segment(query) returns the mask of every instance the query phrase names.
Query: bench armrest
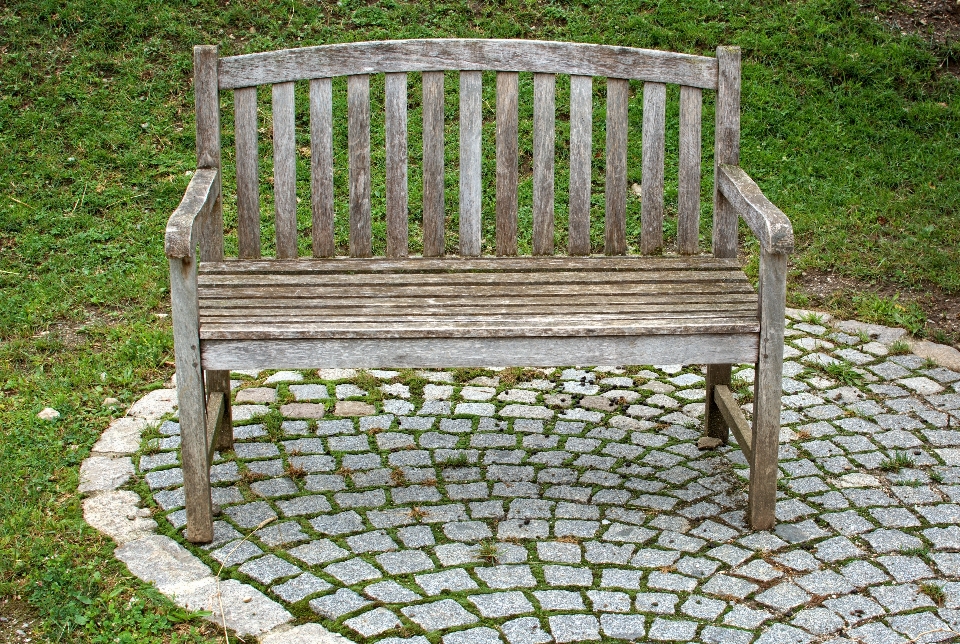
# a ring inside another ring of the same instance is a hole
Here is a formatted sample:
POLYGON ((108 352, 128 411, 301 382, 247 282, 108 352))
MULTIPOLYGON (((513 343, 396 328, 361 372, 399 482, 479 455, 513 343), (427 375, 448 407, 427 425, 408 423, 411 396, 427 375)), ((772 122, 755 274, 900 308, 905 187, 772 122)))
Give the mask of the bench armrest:
POLYGON ((165 233, 165 255, 171 259, 185 259, 194 257, 197 242, 196 233, 198 224, 210 211, 217 199, 216 191, 218 170, 210 167, 196 170, 179 205, 168 221, 165 233))
POLYGON ((763 250, 772 253, 792 253, 794 246, 794 240, 791 222, 785 214, 765 197, 755 182, 739 167, 739 166, 720 164, 718 174, 719 190, 746 222, 758 239, 763 250))

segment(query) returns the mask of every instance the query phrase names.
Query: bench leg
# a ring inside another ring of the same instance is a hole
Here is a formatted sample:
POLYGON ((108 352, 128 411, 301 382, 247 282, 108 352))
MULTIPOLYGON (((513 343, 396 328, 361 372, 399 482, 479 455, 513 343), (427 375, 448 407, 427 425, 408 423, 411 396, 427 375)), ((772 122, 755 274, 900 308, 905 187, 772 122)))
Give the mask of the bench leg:
POLYGON ((230 450, 233 446, 233 437, 231 403, 230 372, 225 370, 205 371, 205 383, 207 395, 217 392, 222 392, 224 396, 224 410, 223 417, 217 432, 216 449, 221 451, 230 450))
POLYGON ((760 265, 760 325, 759 358, 756 371, 753 418, 753 461, 750 468, 748 522, 755 530, 770 530, 774 525, 778 470, 778 456, 781 404, 786 274, 786 255, 781 253, 768 253, 762 251, 760 265))
POLYGON ((196 269, 195 262, 170 259, 170 273, 175 357, 177 376, 178 410, 181 432, 181 455, 187 516, 187 540, 201 544, 213 540, 212 509, 206 430, 206 399, 199 347, 199 328, 196 269))
POLYGON ((713 388, 717 385, 729 385, 731 381, 731 364, 711 364, 707 366, 706 381, 706 398, 704 422, 705 435, 711 437, 718 438, 726 443, 729 436, 729 429, 715 401, 713 388))

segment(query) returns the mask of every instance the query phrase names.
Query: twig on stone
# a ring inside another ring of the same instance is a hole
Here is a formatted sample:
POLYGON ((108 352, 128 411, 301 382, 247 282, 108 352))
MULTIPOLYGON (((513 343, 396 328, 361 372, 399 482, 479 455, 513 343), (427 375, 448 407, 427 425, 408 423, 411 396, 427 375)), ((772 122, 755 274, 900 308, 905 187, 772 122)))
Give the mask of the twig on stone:
MULTIPOLYGON (((221 563, 216 576, 216 586, 217 596, 221 617, 221 623, 223 630, 226 644, 230 644, 226 623, 225 612, 222 601, 222 597, 220 585, 220 577, 225 563, 221 563)), ((228 561, 234 552, 257 531, 278 518, 274 516, 264 520, 242 539, 234 547, 223 560, 228 561)))

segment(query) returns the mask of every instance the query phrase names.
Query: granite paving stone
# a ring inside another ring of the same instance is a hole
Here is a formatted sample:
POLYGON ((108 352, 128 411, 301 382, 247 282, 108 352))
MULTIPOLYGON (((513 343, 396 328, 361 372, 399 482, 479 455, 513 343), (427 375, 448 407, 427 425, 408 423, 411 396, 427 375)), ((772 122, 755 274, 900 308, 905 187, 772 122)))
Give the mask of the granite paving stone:
POLYGON ((405 607, 400 610, 405 616, 428 632, 443 630, 475 623, 479 620, 476 616, 467 611, 458 603, 450 599, 429 603, 405 607))

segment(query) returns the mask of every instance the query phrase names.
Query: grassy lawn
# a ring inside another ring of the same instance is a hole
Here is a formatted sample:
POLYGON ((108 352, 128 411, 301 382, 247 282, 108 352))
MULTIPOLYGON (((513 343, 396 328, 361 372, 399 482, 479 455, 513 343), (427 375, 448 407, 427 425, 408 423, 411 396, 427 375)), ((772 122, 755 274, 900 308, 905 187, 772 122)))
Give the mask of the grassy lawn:
MULTIPOLYGON (((0 385, 0 596, 32 620, 40 640, 80 642, 214 642, 214 630, 135 581, 112 557, 113 544, 84 526, 76 488, 79 463, 116 412, 100 405, 108 395, 120 399, 122 408, 170 376, 173 363, 162 230, 194 167, 190 48, 197 43, 220 43, 223 54, 368 39, 457 36, 556 39, 648 47, 711 55, 718 44, 739 44, 744 58, 742 165, 794 221, 799 249, 792 262, 794 281, 807 272, 830 272, 885 293, 832 301, 832 306, 882 321, 910 324, 923 334, 925 313, 885 295, 900 289, 960 293, 960 81, 944 70, 960 58, 960 43, 942 44, 892 31, 851 0, 690 0, 683 3, 514 0, 495 2, 278 2, 225 0, 162 4, 132 0, 38 0, 0 4, 0 385), (47 405, 63 414, 56 423, 40 422, 35 415, 47 405)), ((411 205, 419 204, 416 149, 411 150, 411 205)), ((566 141, 562 116, 566 94, 558 85, 558 148, 566 141)), ((639 151, 632 148, 629 181, 639 183, 639 151)), ((456 208, 456 174, 448 176, 448 211, 456 208)), ((639 200, 631 198, 629 234, 638 228, 639 200)), ((564 227, 565 196, 558 194, 558 230, 564 227)), ((529 221, 529 179, 520 196, 529 221)), ((455 170, 456 145, 450 145, 447 167, 455 170)), ((236 211, 229 197, 225 206, 228 225, 236 211)), ((456 98, 449 99, 448 122, 456 116, 456 98)), ((338 191, 345 190, 345 174, 337 174, 338 191)), ((798 290, 794 305, 811 301, 798 290)), ((708 195, 713 177, 704 177, 704 195, 708 195)), ((224 143, 233 144, 227 119, 224 143)), ((521 110, 530 110, 529 86, 521 110)), ((414 136, 419 115, 409 117, 414 136)), ((374 151, 383 131, 374 131, 374 151)))

